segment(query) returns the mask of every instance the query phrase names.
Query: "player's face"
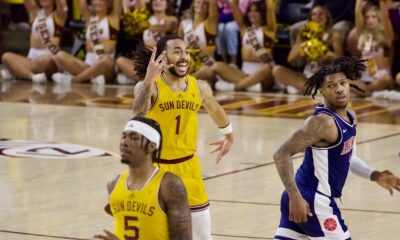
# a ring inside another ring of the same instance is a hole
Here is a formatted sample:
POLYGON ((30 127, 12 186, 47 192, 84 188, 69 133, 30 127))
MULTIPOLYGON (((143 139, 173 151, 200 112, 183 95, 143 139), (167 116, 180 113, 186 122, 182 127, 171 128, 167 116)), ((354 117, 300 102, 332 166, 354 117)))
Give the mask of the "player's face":
POLYGON ((368 29, 374 29, 378 26, 379 22, 378 13, 373 9, 371 9, 367 11, 365 17, 366 25, 368 29))
POLYGON ((321 26, 325 26, 327 22, 327 16, 323 8, 319 7, 316 7, 311 10, 311 20, 315 22, 320 24, 321 26))
POLYGON ((165 12, 167 8, 167 0, 153 0, 152 3, 152 8, 154 12, 165 12))
POLYGON ((324 96, 326 102, 331 105, 337 108, 343 108, 347 106, 349 100, 350 88, 349 81, 343 73, 336 73, 325 76, 325 81, 320 90, 322 95, 324 96))
POLYGON ((261 22, 261 14, 259 10, 256 5, 250 5, 248 12, 248 18, 250 23, 253 24, 260 24, 261 22))
POLYGON ((122 137, 120 143, 120 148, 121 162, 131 165, 135 163, 139 163, 142 159, 144 159, 146 154, 143 148, 142 147, 142 135, 136 132, 132 131, 125 131, 122 133, 122 137))
POLYGON ((167 43, 167 50, 166 55, 168 64, 173 64, 173 66, 169 71, 175 75, 179 77, 184 77, 187 73, 189 65, 190 57, 189 51, 187 46, 183 40, 179 39, 175 39, 173 40, 169 40, 167 43))

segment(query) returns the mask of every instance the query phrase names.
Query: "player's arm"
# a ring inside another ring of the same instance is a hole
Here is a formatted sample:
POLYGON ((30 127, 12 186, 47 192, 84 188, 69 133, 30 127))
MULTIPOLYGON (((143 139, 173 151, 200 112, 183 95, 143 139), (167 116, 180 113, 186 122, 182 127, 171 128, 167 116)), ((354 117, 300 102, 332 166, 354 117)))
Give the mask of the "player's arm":
POLYGON ((133 116, 145 116, 154 102, 157 95, 156 85, 155 82, 157 78, 165 68, 166 70, 172 66, 166 66, 166 61, 167 61, 165 57, 166 51, 163 51, 156 59, 155 56, 157 50, 154 46, 152 53, 147 69, 147 71, 144 79, 136 84, 134 91, 134 97, 135 99, 132 108, 133 112, 133 116))
POLYGON ((337 129, 334 121, 331 117, 324 115, 318 115, 316 116, 312 116, 306 120, 305 125, 294 133, 275 153, 273 157, 280 177, 290 198, 289 220, 299 223, 306 222, 307 220, 307 215, 311 215, 311 212, 307 203, 302 197, 296 184, 294 176, 294 170, 292 160, 292 156, 305 150, 309 146, 322 142, 334 142, 337 136, 331 136, 332 129, 337 129))
POLYGON ((179 177, 171 173, 167 172, 164 176, 161 184, 160 193, 160 198, 162 202, 165 207, 166 214, 167 214, 170 239, 173 240, 181 240, 192 239, 191 222, 191 215, 190 210, 187 203, 187 195, 186 190, 184 185, 179 177))
MULTIPOLYGON (((360 158, 357 154, 357 145, 355 140, 353 140, 352 155, 350 162, 350 171, 354 174, 362 178, 375 182, 382 187, 390 192, 391 196, 393 193, 393 188, 400 192, 400 179, 389 170, 379 171, 372 168, 360 158)), ((356 115, 353 113, 354 117, 356 115)))
POLYGON ((219 147, 212 152, 218 151, 219 153, 217 157, 217 164, 221 160, 224 155, 230 150, 234 139, 232 126, 230 122, 226 113, 222 107, 217 101, 214 96, 211 88, 207 82, 198 79, 198 86, 199 86, 202 98, 202 103, 204 107, 212 119, 216 124, 221 131, 225 135, 225 139, 210 144, 217 145, 219 147))
MULTIPOLYGON (((111 194, 115 187, 120 176, 121 175, 117 175, 116 177, 107 183, 107 189, 109 198, 111 194)), ((113 216, 113 215, 111 211, 110 205, 108 202, 104 208, 105 212, 111 216, 113 216)))

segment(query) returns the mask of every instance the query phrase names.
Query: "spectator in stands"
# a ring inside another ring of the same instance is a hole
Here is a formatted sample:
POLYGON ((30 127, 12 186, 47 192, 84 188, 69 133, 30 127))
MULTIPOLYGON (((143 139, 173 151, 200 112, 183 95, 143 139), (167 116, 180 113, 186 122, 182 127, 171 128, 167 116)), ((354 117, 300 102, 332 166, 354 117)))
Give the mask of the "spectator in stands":
MULTIPOLYGON (((150 14, 150 18, 148 19, 149 27, 143 33, 143 41, 145 45, 151 48, 155 46, 157 41, 167 33, 174 33, 174 32, 178 25, 178 20, 176 16, 171 15, 171 6, 168 6, 169 2, 166 0, 150 0, 149 4, 147 4, 147 8, 150 14)), ((120 72, 117 77, 117 82, 120 84, 134 84, 138 80, 135 73, 133 69, 133 62, 130 58, 123 56, 117 58, 116 63, 117 70, 121 71, 120 72)))
POLYGON ((55 73, 52 77, 55 82, 59 83, 68 84, 72 82, 81 82, 90 81, 94 84, 104 85, 106 81, 111 81, 114 77, 114 59, 117 36, 119 29, 119 25, 120 15, 122 11, 122 4, 121 0, 93 0, 91 6, 91 10, 89 10, 86 0, 78 0, 79 7, 82 12, 86 27, 86 52, 85 61, 75 57, 70 54, 60 50, 55 56, 56 64, 67 73, 55 73))
POLYGON ((241 70, 231 66, 223 62, 216 62, 213 66, 215 73, 219 75, 222 79, 233 83, 235 85, 229 85, 219 80, 216 85, 216 90, 234 90, 239 91, 246 90, 260 92, 262 88, 260 83, 263 83, 265 88, 269 89, 273 86, 272 69, 274 62, 272 58, 272 47, 275 41, 276 27, 276 21, 274 1, 270 0, 251 2, 246 11, 243 17, 239 9, 239 0, 232 0, 232 9, 235 20, 239 26, 242 43, 242 58, 243 62, 241 70))
POLYGON ((357 0, 355 9, 356 21, 355 19, 358 38, 357 48, 361 53, 361 58, 366 60, 366 70, 362 72, 360 81, 356 81, 358 86, 365 91, 365 93, 355 92, 359 95, 364 96, 370 96, 373 92, 390 88, 392 85, 392 78, 390 74, 390 65, 388 60, 389 54, 388 50, 392 47, 393 37, 393 32, 388 15, 387 5, 386 5, 385 1, 379 1, 379 7, 367 1, 364 5, 362 0, 357 0))
POLYGON ((178 36, 183 38, 185 42, 189 47, 191 59, 190 62, 189 73, 199 79, 207 80, 211 83, 214 83, 215 75, 211 67, 214 62, 214 58, 218 20, 218 13, 217 0, 194 0, 191 7, 184 14, 178 29, 178 36))
POLYGON ((289 53, 287 61, 293 66, 297 65, 299 61, 303 62, 306 61, 306 64, 302 74, 284 66, 276 65, 273 70, 273 75, 275 79, 287 86, 287 91, 290 93, 304 93, 306 80, 318 70, 319 66, 318 62, 326 59, 339 57, 340 53, 340 40, 339 33, 331 30, 332 20, 329 11, 325 6, 319 5, 315 5, 310 11, 308 22, 298 34, 296 42, 289 53))
MULTIPOLYGON (((340 56, 344 55, 344 47, 346 38, 348 34, 354 26, 354 14, 355 0, 316 0, 316 4, 325 6, 328 10, 332 18, 332 33, 339 33, 334 35, 340 39, 332 42, 337 45, 335 47, 337 54, 340 56)), ((295 44, 297 37, 298 32, 301 30, 308 21, 304 20, 294 24, 290 28, 290 38, 292 47, 295 44)))
POLYGON ((238 35, 239 31, 237 23, 234 20, 232 12, 230 6, 229 0, 218 0, 218 29, 216 47, 217 45, 217 51, 218 55, 222 57, 223 62, 227 63, 231 62, 234 66, 238 65, 237 61, 238 45, 239 47, 238 40, 238 35))
POLYGON ((43 83, 47 81, 47 75, 49 76, 56 71, 56 66, 52 59, 53 54, 59 53, 59 44, 61 33, 67 17, 67 7, 65 0, 42 0, 38 1, 32 0, 25 0, 24 4, 27 10, 31 24, 30 49, 27 57, 25 57, 15 53, 7 52, 2 56, 2 62, 6 68, 1 71, 2 79, 9 80, 15 78, 19 78, 31 80, 36 83, 43 83))

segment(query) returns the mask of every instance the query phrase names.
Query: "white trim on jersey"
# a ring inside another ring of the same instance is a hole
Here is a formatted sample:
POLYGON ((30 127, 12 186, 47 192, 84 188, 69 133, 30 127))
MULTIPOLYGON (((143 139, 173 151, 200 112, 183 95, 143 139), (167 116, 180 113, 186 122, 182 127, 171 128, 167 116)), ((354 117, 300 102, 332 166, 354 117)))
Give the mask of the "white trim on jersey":
POLYGON ((314 167, 314 174, 318 180, 318 184, 317 191, 318 191, 328 196, 331 196, 331 190, 329 182, 329 169, 328 171, 329 166, 328 151, 327 149, 319 150, 315 149, 311 149, 314 167))
POLYGON ((275 236, 280 236, 288 238, 297 239, 303 238, 307 240, 306 235, 302 234, 290 229, 284 228, 278 228, 275 234, 275 236))

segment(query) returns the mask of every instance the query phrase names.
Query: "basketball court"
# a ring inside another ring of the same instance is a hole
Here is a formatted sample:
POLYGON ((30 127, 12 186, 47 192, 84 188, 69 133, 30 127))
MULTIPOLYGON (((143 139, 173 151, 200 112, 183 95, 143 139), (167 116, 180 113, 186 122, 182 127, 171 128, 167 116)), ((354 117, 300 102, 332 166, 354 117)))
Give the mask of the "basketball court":
MULTIPOLYGON (((0 239, 8 240, 43 239, 92 239, 93 235, 101 232, 103 228, 113 230, 113 219, 102 209, 107 202, 106 182, 128 168, 119 162, 119 143, 123 126, 130 119, 133 87, 76 85, 67 87, 16 82, 1 82, 0 104, 0 239)), ((208 143, 223 137, 206 113, 199 113, 199 125, 198 154, 202 162, 203 174, 211 205, 213 239, 272 239, 279 222, 280 213, 279 204, 283 187, 272 159, 273 152, 298 128, 303 124, 305 118, 311 114, 314 106, 322 99, 311 101, 309 97, 275 94, 218 93, 216 97, 228 113, 234 128, 235 142, 231 151, 219 165, 215 165, 215 155, 210 155, 211 148, 208 143)), ((398 239, 400 235, 400 193, 396 192, 393 196, 375 184, 350 174, 341 199, 337 201, 353 239, 398 239)), ((354 99, 350 104, 359 117, 357 143, 358 155, 374 168, 391 170, 400 176, 400 102, 386 100, 354 99)), ((302 155, 294 157, 295 168, 301 163, 302 155)))

